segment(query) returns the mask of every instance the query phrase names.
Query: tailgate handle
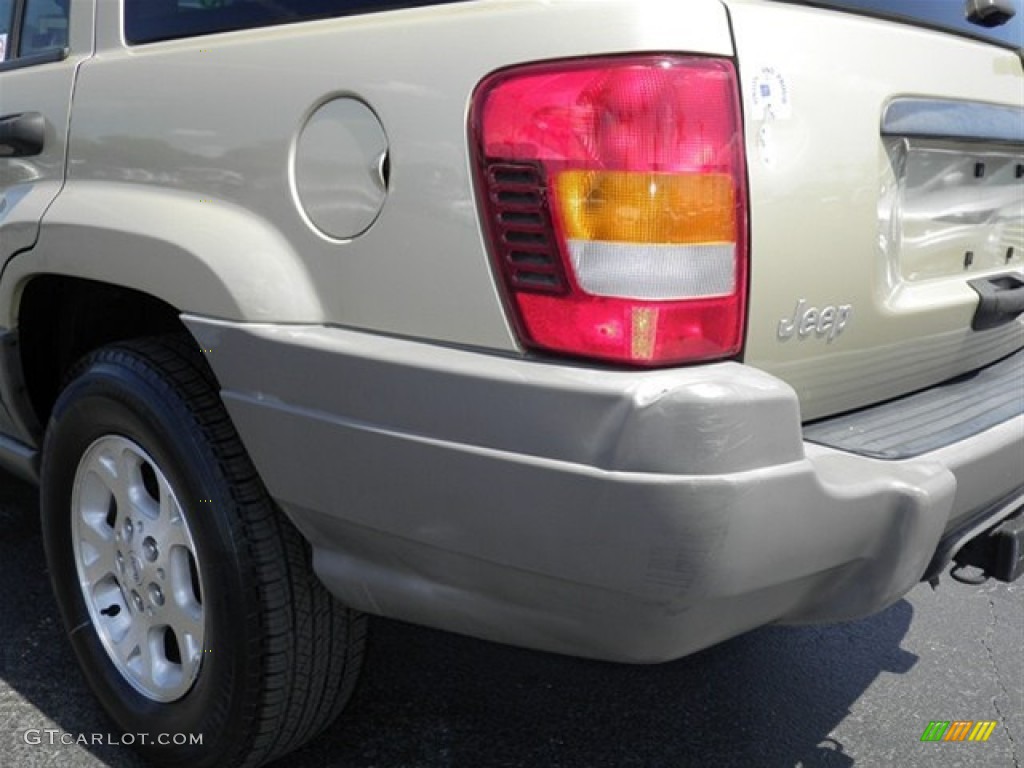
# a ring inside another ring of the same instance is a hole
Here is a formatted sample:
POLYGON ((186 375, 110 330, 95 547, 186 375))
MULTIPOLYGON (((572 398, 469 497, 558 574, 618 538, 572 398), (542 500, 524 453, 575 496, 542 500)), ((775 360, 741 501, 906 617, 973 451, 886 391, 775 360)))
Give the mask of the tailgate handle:
POLYGON ((45 121, 43 115, 37 112, 28 112, 0 117, 0 158, 11 157, 27 157, 41 154, 45 141, 45 121))
POLYGON ((972 280, 967 283, 979 294, 980 299, 972 323, 972 330, 983 330, 995 327, 1012 321, 1024 312, 1024 282, 1015 274, 1005 274, 987 278, 972 280))

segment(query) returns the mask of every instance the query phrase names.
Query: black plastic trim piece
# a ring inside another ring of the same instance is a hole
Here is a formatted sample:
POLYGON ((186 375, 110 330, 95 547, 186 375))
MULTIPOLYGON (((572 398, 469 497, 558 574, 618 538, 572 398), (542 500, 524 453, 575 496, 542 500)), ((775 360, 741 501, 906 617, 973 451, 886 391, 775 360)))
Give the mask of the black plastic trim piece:
MULTIPOLYGON (((972 542, 986 537, 1008 521, 1018 520, 1024 510, 1024 486, 1021 486, 994 503, 970 515, 953 529, 946 532, 941 539, 931 560, 922 577, 921 581, 929 581, 941 575, 945 568, 958 558, 960 552, 970 546, 972 542)), ((976 565, 978 559, 975 553, 968 551, 962 559, 969 565, 976 565)), ((975 544, 974 549, 985 545, 975 544)))
POLYGON ((28 482, 39 484, 39 451, 33 448, 4 435, 0 434, 0 467, 28 482))
POLYGON ((976 142, 995 142, 1015 144, 1024 144, 1024 111, 1016 107, 998 105, 912 97, 896 98, 887 105, 883 114, 881 130, 882 135, 918 138, 947 139, 976 142))
POLYGON ((41 154, 45 146, 46 124, 43 114, 36 112, 28 112, 0 117, 0 157, 6 158, 17 157, 27 157, 41 154))
POLYGON ((1024 349, 994 364, 919 392, 864 409, 810 423, 804 426, 804 440, 867 457, 891 460, 907 459, 962 441, 1024 413, 1024 349))
POLYGON ((1024 282, 1015 274, 1006 274, 968 281, 969 285, 979 294, 979 303, 972 321, 972 329, 977 331, 990 329, 1011 322, 1024 312, 1024 282))
POLYGON ((6 61, 0 62, 0 73, 45 64, 58 62, 66 60, 70 54, 70 48, 64 47, 22 57, 13 58, 6 61))
POLYGON ((953 556, 953 560, 960 565, 980 568, 986 576, 1009 584, 1024 575, 1024 512, 1020 511, 991 529, 971 539, 953 556))
POLYGON ((6 409, 12 430, 10 436, 31 446, 42 444, 43 427, 37 419, 30 400, 29 392, 24 380, 19 333, 15 330, 0 330, 0 406, 6 409))
POLYGON ((8 57, 12 60, 16 60, 20 45, 24 20, 25 2, 14 2, 13 15, 11 22, 11 27, 6 49, 8 57))

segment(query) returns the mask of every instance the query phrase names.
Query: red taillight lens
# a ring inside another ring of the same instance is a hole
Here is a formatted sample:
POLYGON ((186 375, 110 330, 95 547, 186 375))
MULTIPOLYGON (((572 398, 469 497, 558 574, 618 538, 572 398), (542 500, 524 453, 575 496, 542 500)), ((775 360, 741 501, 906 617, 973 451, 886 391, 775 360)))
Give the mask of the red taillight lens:
POLYGON ((731 61, 673 56, 646 56, 533 65, 493 75, 482 83, 474 100, 472 119, 480 195, 491 246, 524 343, 539 348, 614 361, 651 365, 706 360, 736 355, 742 343, 746 289, 746 194, 736 77, 731 61))

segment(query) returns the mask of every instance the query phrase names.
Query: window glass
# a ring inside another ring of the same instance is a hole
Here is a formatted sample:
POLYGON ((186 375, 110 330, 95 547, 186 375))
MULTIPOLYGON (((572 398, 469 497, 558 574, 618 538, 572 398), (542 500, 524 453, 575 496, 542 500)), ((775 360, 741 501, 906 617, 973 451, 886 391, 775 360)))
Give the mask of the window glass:
POLYGON ((13 13, 14 0, 0 0, 0 61, 4 61, 9 55, 9 44, 13 13))
POLYGON ((125 36, 129 43, 141 43, 279 24, 411 7, 442 4, 459 0, 125 0, 125 36))
POLYGON ((68 24, 70 0, 27 0, 21 38, 19 56, 26 56, 65 48, 68 44, 68 24))
POLYGON ((1019 48, 1024 40, 1024 14, 1018 1, 1016 16, 1004 25, 988 28, 969 22, 966 16, 966 0, 784 0, 845 10, 896 19, 942 29, 964 35, 988 40, 992 42, 1019 48))

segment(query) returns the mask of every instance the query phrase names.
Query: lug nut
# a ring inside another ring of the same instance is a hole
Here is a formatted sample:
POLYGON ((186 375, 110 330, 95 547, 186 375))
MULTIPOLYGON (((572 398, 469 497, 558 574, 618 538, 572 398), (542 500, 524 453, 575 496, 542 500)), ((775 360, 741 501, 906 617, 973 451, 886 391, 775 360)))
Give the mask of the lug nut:
POLYGON ((143 543, 143 552, 146 559, 150 562, 154 562, 158 558, 159 553, 155 539, 152 537, 147 537, 143 543))
POLYGON ((155 583, 151 583, 148 588, 150 600, 155 606, 162 606, 164 603, 164 596, 159 586, 155 583))

